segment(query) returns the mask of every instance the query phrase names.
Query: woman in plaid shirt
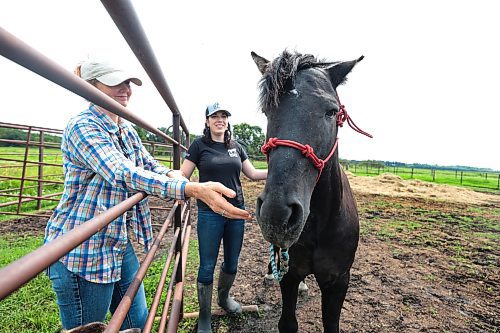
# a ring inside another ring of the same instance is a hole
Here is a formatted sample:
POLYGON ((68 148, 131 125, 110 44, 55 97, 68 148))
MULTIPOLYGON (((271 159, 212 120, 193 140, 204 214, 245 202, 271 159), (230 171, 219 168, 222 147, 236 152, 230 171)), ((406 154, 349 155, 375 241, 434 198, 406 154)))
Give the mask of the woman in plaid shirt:
MULTIPOLYGON (((62 141, 63 164, 65 177, 64 193, 46 228, 45 242, 49 242, 123 201, 136 192, 141 191, 164 198, 184 200, 187 196, 200 199, 216 211, 224 211, 227 216, 243 219, 250 219, 249 213, 230 204, 221 196, 234 197, 236 193, 219 183, 200 183, 190 182, 177 171, 164 167, 149 154, 142 144, 136 132, 130 124, 111 112, 91 103, 88 108, 70 120, 65 129, 62 141)), ((98 321, 103 322, 109 310, 114 312, 139 268, 139 262, 128 238, 127 228, 131 228, 136 239, 149 251, 152 239, 150 212, 146 198, 49 267, 48 274, 56 294, 63 328, 68 329, 98 321)), ((140 86, 142 81, 106 62, 86 61, 77 67, 75 73, 126 108, 132 92, 130 82, 140 86)), ((148 314, 144 290, 142 284, 121 328, 143 328, 148 314)))

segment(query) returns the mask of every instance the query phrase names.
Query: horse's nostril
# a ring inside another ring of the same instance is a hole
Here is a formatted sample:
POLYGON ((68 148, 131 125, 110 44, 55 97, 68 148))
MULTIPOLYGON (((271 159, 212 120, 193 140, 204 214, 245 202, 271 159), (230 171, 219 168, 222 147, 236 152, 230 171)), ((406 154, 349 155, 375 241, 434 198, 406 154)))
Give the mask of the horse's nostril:
POLYGON ((291 229, 298 227, 297 225, 302 223, 303 219, 303 210, 300 204, 296 203, 290 205, 291 212, 290 217, 288 221, 288 227, 291 229))
POLYGON ((263 198, 262 200, 261 196, 258 196, 256 202, 256 212, 255 212, 257 220, 259 220, 261 207, 263 203, 263 198))

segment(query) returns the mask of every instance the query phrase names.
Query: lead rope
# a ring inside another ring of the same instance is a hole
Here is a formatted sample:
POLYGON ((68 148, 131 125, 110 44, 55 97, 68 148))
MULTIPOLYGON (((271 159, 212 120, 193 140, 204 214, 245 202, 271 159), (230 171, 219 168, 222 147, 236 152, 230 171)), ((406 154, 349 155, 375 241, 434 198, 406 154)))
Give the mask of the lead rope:
POLYGON ((270 244, 269 250, 270 254, 270 262, 272 270, 273 277, 279 282, 281 281, 283 277, 288 271, 289 266, 288 265, 289 261, 289 257, 288 250, 284 250, 280 249, 279 253, 276 253, 274 245, 270 244), (276 257, 280 256, 279 257, 279 271, 276 263, 276 257))

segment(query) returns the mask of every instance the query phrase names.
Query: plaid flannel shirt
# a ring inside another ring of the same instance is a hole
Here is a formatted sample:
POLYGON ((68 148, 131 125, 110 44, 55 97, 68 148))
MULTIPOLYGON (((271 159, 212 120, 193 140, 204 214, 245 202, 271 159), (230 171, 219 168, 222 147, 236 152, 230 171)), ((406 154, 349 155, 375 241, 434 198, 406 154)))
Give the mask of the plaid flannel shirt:
MULTIPOLYGON (((165 175, 171 170, 165 168, 149 154, 142 144, 136 132, 128 122, 122 120, 117 124, 91 104, 89 108, 70 120, 63 134, 62 143, 63 166, 65 178, 62 198, 48 222, 45 233, 45 242, 51 241, 128 198, 132 194, 141 191, 164 198, 184 199, 184 188, 187 181, 170 178, 165 175)), ((128 241, 127 228, 127 220, 139 242, 148 250, 152 240, 151 216, 146 198, 59 260, 70 270, 88 281, 99 283, 110 283, 120 280, 122 259, 128 241)))

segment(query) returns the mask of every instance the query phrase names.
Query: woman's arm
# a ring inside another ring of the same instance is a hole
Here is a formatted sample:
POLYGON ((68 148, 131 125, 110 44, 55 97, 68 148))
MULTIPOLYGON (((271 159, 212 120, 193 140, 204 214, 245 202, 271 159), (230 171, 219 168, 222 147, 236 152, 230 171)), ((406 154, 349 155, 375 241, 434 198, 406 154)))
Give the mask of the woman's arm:
POLYGON ((256 169, 250 161, 251 160, 247 159, 242 163, 242 170, 245 175, 246 176, 252 180, 262 180, 267 179, 267 175, 268 171, 267 169, 256 169))
POLYGON ((183 162, 183 164, 181 165, 180 172, 183 174, 181 175, 185 177, 188 179, 191 177, 194 170, 196 166, 193 162, 187 159, 186 158, 183 162))
POLYGON ((130 160, 125 157, 122 152, 116 149, 111 137, 99 125, 94 122, 86 120, 73 124, 68 130, 66 139, 68 152, 75 163, 98 174, 113 186, 127 190, 140 191, 159 196, 163 198, 184 199, 184 187, 187 182, 185 179, 173 179, 163 174, 156 173, 137 166, 130 160))

